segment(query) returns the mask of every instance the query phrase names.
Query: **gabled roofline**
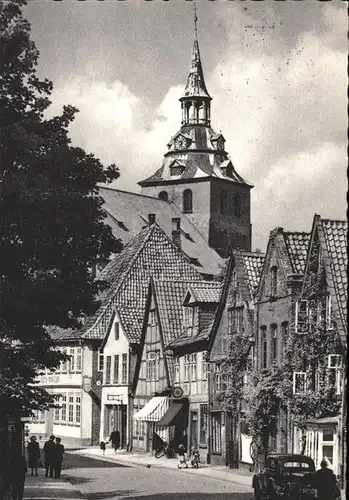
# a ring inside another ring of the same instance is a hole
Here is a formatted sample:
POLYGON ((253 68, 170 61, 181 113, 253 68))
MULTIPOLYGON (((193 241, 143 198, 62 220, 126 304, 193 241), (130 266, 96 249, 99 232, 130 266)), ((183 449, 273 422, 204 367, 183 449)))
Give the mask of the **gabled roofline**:
POLYGON ((85 337, 91 330, 98 323, 105 312, 111 301, 112 301, 119 291, 126 278, 130 272, 132 268, 133 264, 140 255, 153 232, 156 224, 154 224, 148 227, 148 233, 145 238, 141 246, 129 262, 128 267, 122 279, 118 284, 112 295, 107 301, 106 305, 98 316, 94 322, 82 336, 82 337, 86 338, 85 337))
POLYGON ((228 295, 232 274, 235 267, 235 258, 232 252, 229 260, 226 274, 221 294, 221 298, 217 309, 212 327, 209 338, 208 347, 208 352, 210 355, 215 340, 222 317, 225 307, 228 295))
POLYGON ((315 237, 317 227, 318 229, 319 221, 321 220, 321 216, 317 214, 315 214, 313 218, 312 228, 311 229, 310 236, 307 253, 306 261, 302 283, 302 286, 300 291, 300 295, 302 296, 304 291, 305 283, 305 278, 308 273, 308 271, 310 263, 311 251, 315 237))
POLYGON ((114 320, 115 316, 116 316, 116 312, 115 307, 110 318, 107 329, 107 332, 103 339, 99 350, 101 351, 105 346, 109 338, 114 320))

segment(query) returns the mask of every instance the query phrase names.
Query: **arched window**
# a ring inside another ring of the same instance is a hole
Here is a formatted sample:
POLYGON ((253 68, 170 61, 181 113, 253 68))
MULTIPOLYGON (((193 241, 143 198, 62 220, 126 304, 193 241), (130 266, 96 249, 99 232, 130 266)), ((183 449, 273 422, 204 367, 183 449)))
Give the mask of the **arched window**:
POLYGON ((235 197, 235 215, 238 217, 242 216, 241 215, 241 198, 240 194, 236 194, 235 197))
POLYGON ((163 200, 168 201, 168 193, 166 191, 162 191, 158 194, 158 198, 163 200))
POLYGON ((224 191, 222 191, 220 195, 220 210, 221 214, 226 214, 228 211, 227 201, 228 201, 227 193, 224 191))
POLYGON ((186 213, 192 213, 193 209, 193 197, 192 192, 190 189, 186 189, 183 193, 183 212, 186 213))

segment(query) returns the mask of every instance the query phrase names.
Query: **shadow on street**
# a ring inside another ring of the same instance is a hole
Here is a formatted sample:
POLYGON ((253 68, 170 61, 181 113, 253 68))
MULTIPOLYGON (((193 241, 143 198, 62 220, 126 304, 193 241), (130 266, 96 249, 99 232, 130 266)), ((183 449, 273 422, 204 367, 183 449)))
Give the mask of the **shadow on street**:
POLYGON ((137 500, 178 500, 179 498, 195 500, 253 500, 253 494, 249 493, 204 493, 200 492, 194 493, 164 493, 145 495, 138 495, 131 491, 127 491, 122 491, 97 492, 83 495, 83 498, 90 500, 96 500, 111 499, 120 497, 133 498, 137 500))
POLYGON ((128 466, 123 464, 101 460, 97 458, 82 457, 78 455, 69 454, 69 450, 65 456, 62 469, 66 470, 70 469, 93 468, 128 468, 128 466))

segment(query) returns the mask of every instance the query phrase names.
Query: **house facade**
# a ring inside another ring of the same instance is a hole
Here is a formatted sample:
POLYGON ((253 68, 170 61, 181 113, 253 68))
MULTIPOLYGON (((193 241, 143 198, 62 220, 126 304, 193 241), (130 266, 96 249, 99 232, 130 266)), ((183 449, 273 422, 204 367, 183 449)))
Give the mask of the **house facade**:
POLYGON ((296 452, 303 448, 304 452, 313 458, 318 468, 323 457, 328 459, 335 474, 343 478, 346 459, 345 447, 346 439, 346 366, 347 336, 347 221, 323 219, 315 214, 310 240, 302 289, 297 301, 294 334, 303 340, 308 352, 307 358, 299 366, 294 374, 294 393, 299 394, 316 393, 320 399, 322 410, 318 417, 309 418, 301 428, 295 421, 294 429, 294 448, 296 452), (321 338, 315 359, 311 355, 311 344, 321 338), (326 398, 333 403, 326 405, 326 398))
POLYGON ((242 466, 249 466, 252 462, 250 451, 251 437, 244 418, 244 401, 239 401, 235 413, 226 408, 221 396, 229 377, 224 371, 226 361, 231 346, 238 336, 241 346, 241 354, 240 359, 244 382, 247 380, 248 374, 254 362, 255 322, 255 315, 254 300, 265 255, 259 252, 250 252, 235 250, 229 261, 226 272, 225 283, 215 321, 212 330, 209 345, 210 374, 209 379, 209 406, 210 426, 212 435, 211 456, 211 462, 236 468, 242 466), (220 429, 215 435, 221 435, 220 446, 214 444, 215 428, 220 429))
POLYGON ((134 418, 135 432, 134 447, 140 451, 151 452, 159 445, 158 437, 175 445, 182 443, 187 447, 195 446, 203 450, 206 460, 208 434, 207 415, 208 394, 207 389, 207 364, 206 359, 207 337, 209 324, 213 317, 220 290, 220 284, 216 282, 196 281, 172 281, 154 280, 149 291, 149 300, 141 345, 142 352, 136 372, 134 390, 134 418), (203 300, 203 295, 212 297, 215 302, 200 308, 203 300))
MULTIPOLYGON (((267 370, 274 366, 280 366, 284 355, 284 347, 293 324, 294 320, 295 303, 302 285, 309 242, 309 233, 286 231, 282 228, 275 228, 270 234, 256 298, 255 308, 256 312, 256 333, 255 366, 260 371, 267 370)), ((292 452, 292 429, 290 417, 287 408, 280 406, 278 410, 277 424, 270 438, 269 449, 276 452, 292 452)))

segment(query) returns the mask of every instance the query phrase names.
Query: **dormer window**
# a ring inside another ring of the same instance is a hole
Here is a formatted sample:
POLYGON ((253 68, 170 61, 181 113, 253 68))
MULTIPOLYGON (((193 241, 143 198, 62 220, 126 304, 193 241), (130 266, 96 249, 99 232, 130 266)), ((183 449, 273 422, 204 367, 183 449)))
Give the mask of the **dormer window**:
POLYGON ((194 307, 189 306, 185 306, 183 309, 183 322, 184 326, 188 328, 192 328, 194 324, 194 307))
POLYGON ((193 209, 193 197, 192 192, 190 189, 186 189, 183 193, 183 212, 186 213, 192 213, 193 209))
POLYGON ((173 176, 180 176, 183 172, 185 167, 181 165, 177 164, 174 164, 170 166, 170 175, 173 176))

